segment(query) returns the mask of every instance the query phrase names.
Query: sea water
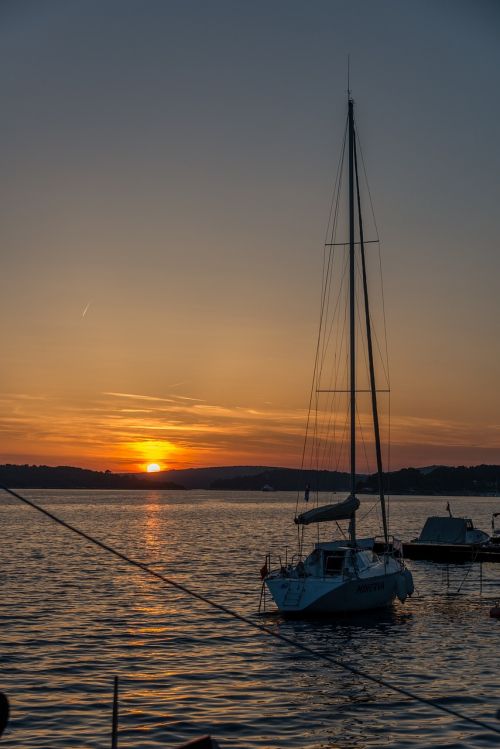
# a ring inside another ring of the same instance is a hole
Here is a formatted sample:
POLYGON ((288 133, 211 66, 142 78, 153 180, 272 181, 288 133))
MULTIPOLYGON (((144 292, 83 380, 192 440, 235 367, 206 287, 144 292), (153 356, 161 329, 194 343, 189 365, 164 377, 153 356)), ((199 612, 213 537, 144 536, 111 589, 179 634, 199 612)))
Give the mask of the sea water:
MULTIPOLYGON (((498 736, 446 715, 274 640, 125 564, 11 498, 0 497, 0 582, 0 689, 10 697, 12 719, 0 745, 13 748, 109 747, 110 743, 113 677, 119 676, 119 747, 131 749, 161 749, 209 732, 227 749, 242 747, 357 747, 489 747, 498 745, 498 736)), ((500 565, 483 565, 481 581, 478 565, 448 566, 424 562, 409 562, 417 589, 413 598, 384 611, 331 620, 287 621, 276 615, 257 616, 261 583, 259 575, 267 549, 291 556, 296 550, 297 530, 293 523, 295 493, 33 491, 20 492, 70 523, 159 572, 322 653, 500 728, 496 713, 500 706, 500 621, 489 618, 489 611, 499 593, 500 565)), ((417 535, 428 515, 445 514, 448 500, 455 515, 471 516, 478 527, 489 531, 492 512, 500 510, 500 498, 401 497, 390 500, 390 519, 393 532, 407 541, 417 535)), ((376 498, 363 496, 357 522, 360 534, 380 533, 376 498)), ((310 544, 317 540, 317 529, 307 529, 310 544)), ((321 527, 321 539, 333 528, 321 527)))

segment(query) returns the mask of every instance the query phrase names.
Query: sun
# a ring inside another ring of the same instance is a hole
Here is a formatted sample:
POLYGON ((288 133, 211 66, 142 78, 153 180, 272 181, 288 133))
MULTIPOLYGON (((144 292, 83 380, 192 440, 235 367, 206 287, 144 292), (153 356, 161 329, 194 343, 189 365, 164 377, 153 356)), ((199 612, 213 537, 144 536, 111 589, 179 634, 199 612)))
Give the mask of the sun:
POLYGON ((152 473, 161 471, 161 468, 159 464, 155 463, 152 463, 147 465, 147 469, 146 469, 148 473, 152 473))

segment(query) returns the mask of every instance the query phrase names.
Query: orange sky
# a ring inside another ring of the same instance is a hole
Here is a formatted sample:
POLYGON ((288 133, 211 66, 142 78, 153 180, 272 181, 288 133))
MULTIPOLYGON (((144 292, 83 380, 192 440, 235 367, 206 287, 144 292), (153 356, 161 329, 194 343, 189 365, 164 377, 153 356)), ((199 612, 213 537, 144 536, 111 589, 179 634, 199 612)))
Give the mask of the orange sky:
MULTIPOLYGON (((148 12, 122 12, 119 1, 103 4, 9 4, 0 23, 0 87, 8 104, 2 115, 0 209, 2 292, 0 296, 0 462, 66 464, 120 471, 142 470, 151 461, 169 467, 245 464, 299 466, 314 356, 324 235, 345 119, 345 61, 349 52, 357 117, 382 246, 391 382, 391 466, 500 462, 500 382, 498 280, 500 276, 497 123, 500 116, 500 55, 495 4, 364 3, 361 15, 357 3, 273 3, 153 4, 148 12)), ((385 437, 388 433, 388 400, 380 397, 385 437)), ((368 404, 360 402, 360 420, 368 430, 368 404)), ((360 471, 373 469, 371 453, 367 463, 360 449, 360 471)))
MULTIPOLYGON (((199 399, 192 399, 172 393, 166 398, 127 393, 103 393, 93 400, 86 398, 84 403, 65 402, 55 397, 32 396, 19 394, 10 400, 3 397, 3 440, 8 435, 9 449, 4 451, 4 461, 79 465, 102 470, 128 471, 145 470, 147 463, 156 462, 164 468, 177 468, 233 464, 299 466, 306 415, 305 410, 274 407, 270 404, 255 408, 247 406, 222 406, 199 399)), ((440 463, 495 462, 500 445, 500 427, 496 425, 477 425, 422 416, 393 416, 391 420, 391 467, 440 463)), ((368 465, 360 456, 359 470, 373 469, 373 457, 370 453, 368 465)), ((363 418, 364 431, 369 432, 369 416, 363 418)))

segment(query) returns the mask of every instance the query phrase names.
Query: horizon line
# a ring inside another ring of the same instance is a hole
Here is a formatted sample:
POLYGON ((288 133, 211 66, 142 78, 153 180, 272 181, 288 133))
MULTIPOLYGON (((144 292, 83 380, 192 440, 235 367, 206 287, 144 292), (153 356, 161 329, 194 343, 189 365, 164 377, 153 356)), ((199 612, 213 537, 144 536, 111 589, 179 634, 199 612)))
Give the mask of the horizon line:
MULTIPOLYGON (((24 468, 70 469, 98 473, 110 474, 118 476, 134 475, 157 477, 162 474, 185 471, 218 470, 240 468, 274 470, 284 470, 301 471, 313 473, 327 472, 343 474, 349 474, 348 470, 331 469, 327 468, 315 469, 303 467, 278 466, 262 464, 238 464, 203 466, 191 466, 184 468, 169 468, 151 473, 144 471, 114 471, 110 469, 98 469, 66 464, 55 465, 27 463, 4 463, 0 465, 0 470, 7 467, 24 468)), ((420 471, 428 469, 449 468, 472 468, 485 467, 500 468, 500 463, 474 463, 462 464, 431 464, 420 466, 405 466, 387 471, 383 471, 384 474, 393 474, 405 470, 416 470, 420 471)), ((376 475, 376 471, 370 473, 357 471, 356 475, 361 476, 376 475)))

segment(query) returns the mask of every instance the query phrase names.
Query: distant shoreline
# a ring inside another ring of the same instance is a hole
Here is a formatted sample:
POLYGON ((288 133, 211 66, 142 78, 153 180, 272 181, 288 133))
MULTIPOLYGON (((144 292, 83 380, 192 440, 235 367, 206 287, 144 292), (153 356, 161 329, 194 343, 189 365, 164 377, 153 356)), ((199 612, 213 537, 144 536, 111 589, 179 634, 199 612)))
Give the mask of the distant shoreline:
MULTIPOLYGON (((69 466, 19 465, 7 464, 0 466, 0 484, 9 488, 24 489, 109 490, 167 490, 176 491, 197 490, 240 491, 261 491, 265 493, 277 491, 304 491, 307 485, 311 491, 332 491, 345 492, 350 490, 350 476, 347 472, 329 471, 312 472, 299 469, 259 466, 233 466, 185 469, 176 469, 154 473, 118 473, 96 471, 69 466)), ((433 466, 421 468, 406 468, 383 475, 384 492, 391 495, 412 496, 485 496, 498 497, 500 502, 500 465, 480 465, 468 467, 433 466)), ((357 494, 378 494, 378 476, 358 475, 357 480, 357 494)))

